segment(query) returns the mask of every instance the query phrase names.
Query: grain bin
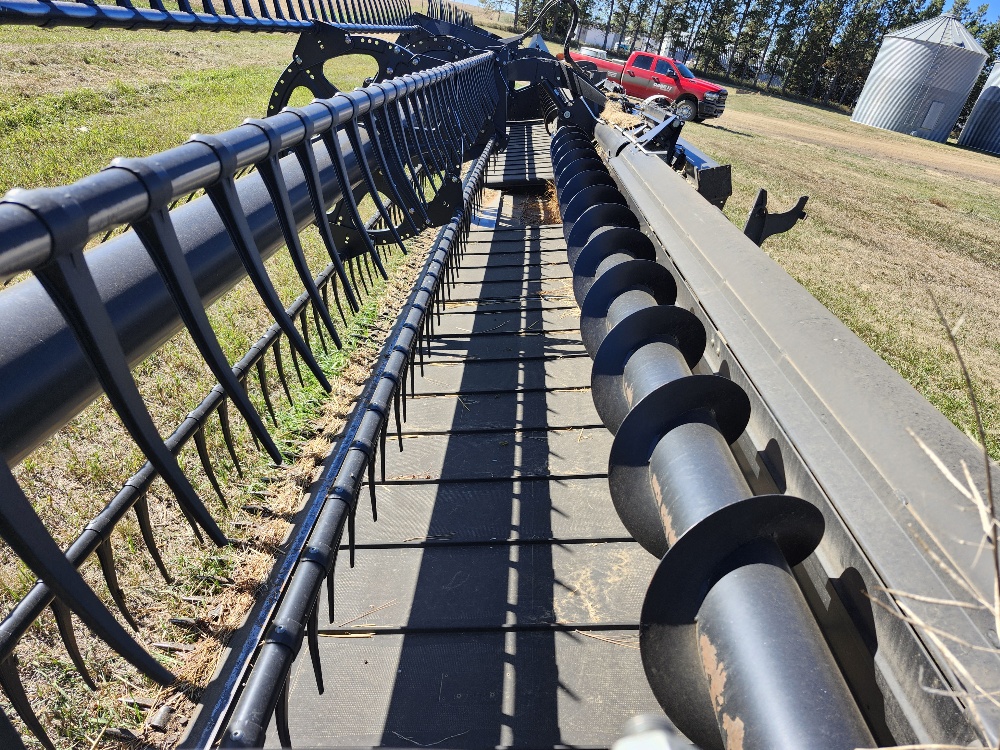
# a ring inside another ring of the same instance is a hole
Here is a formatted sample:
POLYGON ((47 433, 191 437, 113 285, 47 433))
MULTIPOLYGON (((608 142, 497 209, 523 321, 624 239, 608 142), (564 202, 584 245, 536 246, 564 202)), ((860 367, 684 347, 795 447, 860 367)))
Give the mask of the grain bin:
POLYGON ((853 121, 874 127, 903 133, 943 143, 952 130, 988 56, 982 47, 953 13, 947 13, 902 30, 886 35, 852 116, 853 121))
POLYGON ((993 68, 959 138, 960 145, 1000 155, 1000 59, 994 63, 993 68))

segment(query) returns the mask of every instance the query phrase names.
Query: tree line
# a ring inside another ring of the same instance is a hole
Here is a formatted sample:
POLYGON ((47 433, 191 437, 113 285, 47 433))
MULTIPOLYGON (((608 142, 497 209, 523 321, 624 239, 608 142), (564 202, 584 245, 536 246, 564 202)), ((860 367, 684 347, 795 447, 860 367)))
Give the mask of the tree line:
MULTIPOLYGON (((623 57, 638 49, 658 51, 686 62, 700 74, 754 85, 829 104, 852 106, 861 92, 885 34, 942 14, 945 0, 578 0, 584 27, 599 29, 599 45, 623 57)), ((967 110, 983 85, 993 59, 1000 55, 1000 19, 987 20, 988 4, 972 8, 968 0, 956 0, 951 8, 991 57, 970 100, 967 110)), ((480 0, 488 9, 512 11, 517 28, 526 28, 543 8, 547 0, 480 0)), ((571 18, 562 3, 547 13, 540 29, 547 37, 563 39, 571 18)))

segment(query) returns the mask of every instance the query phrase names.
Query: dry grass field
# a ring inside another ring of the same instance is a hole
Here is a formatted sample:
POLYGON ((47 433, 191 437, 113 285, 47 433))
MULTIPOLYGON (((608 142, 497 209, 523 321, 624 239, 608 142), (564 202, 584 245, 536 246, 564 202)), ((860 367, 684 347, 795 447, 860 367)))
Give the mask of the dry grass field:
POLYGON ((936 296, 953 325, 960 324, 958 335, 983 408, 992 455, 1000 456, 1000 172, 1000 158, 852 123, 846 114, 754 92, 732 91, 723 118, 686 128, 685 136, 719 161, 733 164, 734 193, 725 213, 741 227, 759 186, 768 189, 773 210, 789 208, 799 195, 809 195, 808 219, 786 234, 767 240, 766 251, 956 424, 971 435, 976 426, 960 373, 930 299, 936 296))

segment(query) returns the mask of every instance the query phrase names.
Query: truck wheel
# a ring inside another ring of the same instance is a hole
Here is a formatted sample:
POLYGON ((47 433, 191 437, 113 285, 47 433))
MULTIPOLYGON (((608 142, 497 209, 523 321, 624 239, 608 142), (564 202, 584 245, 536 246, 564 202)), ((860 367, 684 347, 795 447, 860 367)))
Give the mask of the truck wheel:
POLYGON ((698 108, 696 100, 685 98, 676 102, 674 108, 674 112, 679 119, 685 122, 697 119, 698 115, 698 108))

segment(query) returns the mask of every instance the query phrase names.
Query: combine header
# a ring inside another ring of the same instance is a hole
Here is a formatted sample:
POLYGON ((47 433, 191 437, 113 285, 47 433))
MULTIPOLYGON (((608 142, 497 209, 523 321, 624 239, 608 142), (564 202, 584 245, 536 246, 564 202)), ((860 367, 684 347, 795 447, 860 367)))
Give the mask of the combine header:
MULTIPOLYGON (((147 158, 115 160, 108 168, 67 187, 11 192, 0 201, 0 280, 19 279, 0 290, 0 536, 39 580, 0 624, 0 687, 35 742, 54 747, 20 680, 17 643, 49 607, 75 667, 94 686, 74 633, 71 613, 153 681, 169 685, 175 678, 102 603, 77 570, 95 553, 121 619, 135 629, 109 541, 119 521, 134 512, 146 547, 167 581, 145 495, 156 476, 165 481, 199 541, 231 544, 176 459, 191 441, 222 503, 205 431, 220 429, 237 468, 230 403, 275 463, 283 457, 246 390, 254 377, 273 421, 272 395, 288 394, 285 352, 297 373, 331 389, 313 349, 341 346, 338 318, 359 307, 389 253, 415 251, 414 236, 434 234, 421 269, 341 432, 305 500, 261 598, 231 641, 181 747, 608 747, 633 715, 656 714, 702 750, 841 750, 905 744, 996 747, 1000 682, 992 553, 992 529, 950 480, 957 475, 987 487, 982 453, 758 247, 801 217, 804 200, 788 215, 768 215, 764 193, 744 234, 722 215, 730 173, 679 138, 681 123, 669 115, 629 131, 600 119, 606 101, 589 70, 523 43, 529 32, 504 39, 478 27, 459 9, 434 3, 425 15, 386 0, 280 0, 202 7, 25 0, 0 0, 3 24, 299 33, 296 50, 261 118, 147 158), (62 552, 10 471, 103 392, 148 461, 62 552), (218 383, 165 441, 154 425, 130 370, 182 329, 189 333, 218 383), (205 308, 248 277, 275 321, 242 359, 227 361, 205 308), (322 72, 346 53, 370 55, 379 72, 354 92, 337 91, 322 72), (302 282, 302 296, 283 308, 264 262, 285 247, 302 282), (553 189, 559 215, 545 224, 523 217, 523 197, 553 189), (316 276, 307 263, 299 233, 316 225, 330 262, 316 276), (301 86, 317 98, 305 107, 286 107, 301 86)), ((687 746, 674 735, 648 732, 623 740, 622 747, 687 746)), ((18 729, 1 713, 0 746, 22 747, 18 729)))

